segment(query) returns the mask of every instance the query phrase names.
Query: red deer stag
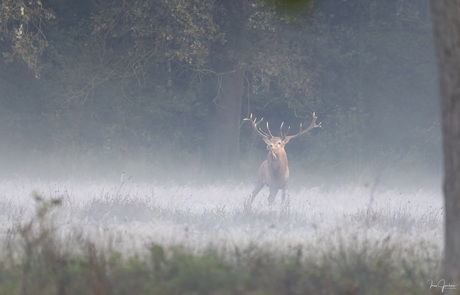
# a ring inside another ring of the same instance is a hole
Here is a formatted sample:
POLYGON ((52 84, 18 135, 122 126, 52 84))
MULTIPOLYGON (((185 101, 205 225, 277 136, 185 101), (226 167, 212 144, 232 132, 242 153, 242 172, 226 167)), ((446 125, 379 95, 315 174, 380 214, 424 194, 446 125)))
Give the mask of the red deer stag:
POLYGON ((267 129, 268 133, 263 131, 258 125, 260 124, 263 118, 258 121, 251 114, 249 118, 245 118, 244 121, 250 121, 253 129, 260 135, 267 145, 268 154, 266 160, 259 166, 257 177, 256 184, 251 196, 251 205, 256 196, 265 185, 269 186, 270 192, 268 199, 269 203, 273 203, 277 194, 280 189, 282 190, 282 200, 284 201, 287 193, 289 177, 289 172, 287 155, 284 147, 290 140, 308 132, 317 127, 321 127, 321 123, 316 124, 317 116, 313 111, 313 117, 310 126, 306 129, 302 131, 302 124, 300 124, 300 130, 296 135, 288 136, 287 137, 290 127, 288 127, 286 134, 283 134, 283 129, 284 121, 280 127, 280 137, 273 137, 267 121, 267 129))

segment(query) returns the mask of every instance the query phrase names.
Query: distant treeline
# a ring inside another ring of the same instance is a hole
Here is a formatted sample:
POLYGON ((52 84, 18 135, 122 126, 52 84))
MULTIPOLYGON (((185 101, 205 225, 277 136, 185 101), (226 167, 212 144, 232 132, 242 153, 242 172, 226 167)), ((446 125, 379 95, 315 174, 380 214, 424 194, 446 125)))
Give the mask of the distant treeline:
POLYGON ((0 148, 3 153, 20 151, 35 157, 75 158, 78 154, 90 159, 109 158, 113 163, 132 158, 174 168, 178 162, 194 167, 194 171, 220 171, 224 175, 235 175, 234 171, 253 172, 252 162, 260 162, 252 156, 263 152, 263 143, 253 136, 249 127, 241 120, 251 112, 269 121, 274 130, 283 120, 295 133, 299 124, 309 122, 315 110, 324 128, 304 138, 299 138, 287 153, 299 164, 346 171, 350 164, 367 163, 378 165, 392 161, 432 169, 439 166, 440 144, 439 117, 429 1, 337 1, 331 0, 311 1, 294 9, 277 9, 271 1, 177 0, 96 1, 84 0, 63 1, 55 0, 6 0, 0 7, 0 48, 3 55, 0 70, 0 148))

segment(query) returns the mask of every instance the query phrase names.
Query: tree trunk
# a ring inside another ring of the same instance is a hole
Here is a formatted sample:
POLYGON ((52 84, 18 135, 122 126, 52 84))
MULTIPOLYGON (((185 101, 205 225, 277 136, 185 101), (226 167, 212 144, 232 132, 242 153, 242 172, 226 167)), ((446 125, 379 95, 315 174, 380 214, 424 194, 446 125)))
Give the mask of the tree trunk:
POLYGON ((460 281, 460 0, 431 0, 436 49, 438 61, 440 96, 442 111, 442 121, 444 164, 444 183, 445 215, 445 244, 444 277, 446 283, 455 284, 459 289, 460 281))
POLYGON ((223 32, 225 32, 226 43, 217 49, 217 57, 215 60, 214 68, 218 75, 218 79, 212 94, 212 110, 213 114, 210 121, 209 131, 208 133, 211 137, 207 147, 208 153, 208 163, 211 170, 211 176, 227 176, 238 168, 239 140, 239 128, 241 121, 241 114, 242 100, 244 92, 244 70, 241 66, 243 58, 244 45, 246 41, 245 21, 245 6, 244 1, 233 1, 221 0, 217 2, 223 7, 216 16, 223 32))
POLYGON ((220 75, 218 83, 218 93, 213 105, 213 116, 211 129, 209 133, 211 137, 209 149, 210 167, 214 176, 223 176, 227 175, 235 168, 238 163, 239 145, 239 127, 241 119, 241 108, 244 85, 244 74, 242 70, 235 69, 231 71, 220 75))

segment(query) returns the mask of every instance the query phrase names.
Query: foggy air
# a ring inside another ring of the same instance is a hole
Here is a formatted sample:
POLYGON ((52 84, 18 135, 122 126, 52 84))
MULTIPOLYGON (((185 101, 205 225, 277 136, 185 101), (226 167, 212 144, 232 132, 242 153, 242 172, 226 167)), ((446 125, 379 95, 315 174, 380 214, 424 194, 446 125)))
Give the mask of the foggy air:
POLYGON ((392 261, 403 260, 433 276, 420 279, 437 281, 443 239, 441 177, 441 135, 436 66, 429 1, 333 1, 288 1, 295 11, 272 6, 276 1, 175 0, 95 1, 32 0, 16 6, 10 0, 0 7, 0 48, 4 56, 0 63, 0 233, 2 240, 0 262, 27 254, 24 249, 13 255, 15 245, 42 243, 30 237, 49 225, 58 251, 85 256, 90 242, 100 254, 118 251, 124 256, 147 255, 154 244, 168 251, 179 245, 188 254, 203 256, 211 248, 231 264, 252 251, 288 258, 301 248, 303 260, 321 264, 318 253, 346 253, 371 253, 392 249, 392 261), (274 137, 299 134, 299 125, 313 129, 282 146, 289 161, 288 178, 280 186, 271 178, 264 183, 281 191, 272 199, 267 185, 250 201, 258 177, 259 165, 275 153, 267 149, 268 139, 251 126, 250 115, 264 119, 259 127, 266 132, 266 121, 274 137), (416 264, 422 254, 426 264, 416 264), (314 114, 321 126, 311 123, 314 114))

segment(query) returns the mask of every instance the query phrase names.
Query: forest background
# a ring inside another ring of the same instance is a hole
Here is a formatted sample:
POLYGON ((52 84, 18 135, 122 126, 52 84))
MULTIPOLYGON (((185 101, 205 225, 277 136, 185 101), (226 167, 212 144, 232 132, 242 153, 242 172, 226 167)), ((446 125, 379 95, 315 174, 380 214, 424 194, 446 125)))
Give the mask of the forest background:
POLYGON ((0 6, 0 50, 4 58, 0 61, 0 143, 1 176, 30 175, 45 177, 101 176, 127 174, 152 180, 174 179, 178 181, 212 180, 250 180, 265 156, 264 144, 241 119, 252 113, 270 122, 273 132, 283 120, 296 133, 300 122, 308 125, 314 110, 324 127, 290 143, 287 147, 292 173, 292 183, 320 186, 325 181, 370 183, 384 179, 390 183, 426 184, 427 176, 441 176, 441 139, 436 70, 429 1, 393 0, 389 1, 365 0, 346 1, 334 0, 311 1, 299 6, 295 2, 280 9, 275 1, 175 0, 139 0, 133 1, 77 0, 3 0, 0 6))

